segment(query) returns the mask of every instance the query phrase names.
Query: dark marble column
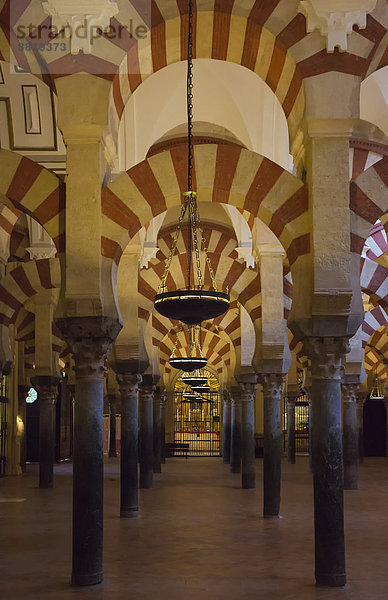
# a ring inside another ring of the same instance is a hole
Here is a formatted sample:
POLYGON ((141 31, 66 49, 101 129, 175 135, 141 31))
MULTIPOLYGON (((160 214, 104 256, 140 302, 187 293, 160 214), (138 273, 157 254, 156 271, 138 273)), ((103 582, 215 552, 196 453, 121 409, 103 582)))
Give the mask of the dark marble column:
POLYGON ((257 384, 251 383, 240 383, 241 392, 242 414, 242 428, 241 445, 242 467, 242 489, 251 489, 255 488, 255 424, 254 403, 257 384))
POLYGON ((223 453, 223 463, 230 464, 231 456, 230 458, 231 452, 231 399, 229 391, 225 390, 223 394, 223 453))
POLYGON ((166 394, 164 392, 161 397, 161 464, 165 464, 166 460, 165 441, 165 409, 167 398, 166 394))
POLYGON ((364 443, 363 420, 363 413, 365 397, 365 392, 360 391, 357 396, 357 408, 358 430, 358 441, 359 461, 360 465, 364 460, 364 443))
POLYGON ((349 490, 358 489, 358 463, 359 445, 358 432, 357 409, 357 394, 359 390, 359 384, 348 384, 346 383, 342 385, 343 409, 343 455, 344 477, 344 489, 349 490))
POLYGON ((153 473, 161 473, 161 453, 162 449, 161 436, 162 435, 161 430, 162 414, 161 416, 162 408, 162 395, 160 389, 156 388, 154 393, 153 404, 153 473))
POLYGON ((129 372, 115 374, 119 385, 121 400, 121 441, 120 464, 120 516, 124 518, 138 517, 138 387, 142 380, 141 375, 129 372))
POLYGON ((386 456, 388 456, 388 397, 384 397, 384 402, 386 410, 386 456))
POLYGON ((56 401, 58 393, 58 385, 60 380, 58 377, 46 376, 37 376, 30 379, 38 394, 39 410, 39 488, 53 488, 53 469, 55 454, 55 437, 54 414, 54 405, 56 401))
POLYGON ((230 468, 232 473, 241 473, 241 425, 242 417, 240 391, 238 387, 233 387, 231 392, 232 396, 231 405, 231 440, 230 463, 230 468))
POLYGON ((26 472, 26 456, 27 452, 26 437, 26 433, 27 429, 26 424, 26 398, 29 390, 28 386, 18 385, 18 413, 23 422, 24 430, 20 437, 20 465, 23 473, 26 472))
POLYGON ((343 491, 342 431, 341 422, 341 361, 349 346, 346 338, 308 338, 304 345, 312 366, 312 378, 313 444, 314 514, 315 536, 315 576, 317 585, 328 587, 344 586, 346 582, 345 562, 343 491))
POLYGON ((293 394, 287 393, 286 401, 287 411, 287 453, 288 463, 295 464, 296 460, 295 430, 295 406, 297 395, 293 394))
POLYGON ((142 384, 139 389, 140 430, 140 488, 152 488, 153 480, 153 395, 155 387, 151 381, 152 376, 144 375, 142 384))
POLYGON ((280 407, 282 387, 284 382, 284 376, 281 374, 264 374, 260 376, 260 380, 263 387, 264 407, 264 449, 263 472, 263 490, 264 494, 263 511, 264 518, 278 517, 280 508, 281 466, 281 420, 280 407))
POLYGON ((113 394, 108 396, 109 408, 109 414, 110 418, 109 422, 110 426, 109 431, 109 448, 108 457, 117 457, 116 444, 116 413, 117 407, 116 398, 113 394))
POLYGON ((59 319, 55 322, 68 342, 73 353, 75 364, 74 444, 73 451, 73 552, 72 585, 83 586, 101 583, 103 579, 103 566, 102 562, 103 548, 103 402, 105 361, 112 344, 122 327, 117 320, 107 317, 75 317, 64 319, 59 319))

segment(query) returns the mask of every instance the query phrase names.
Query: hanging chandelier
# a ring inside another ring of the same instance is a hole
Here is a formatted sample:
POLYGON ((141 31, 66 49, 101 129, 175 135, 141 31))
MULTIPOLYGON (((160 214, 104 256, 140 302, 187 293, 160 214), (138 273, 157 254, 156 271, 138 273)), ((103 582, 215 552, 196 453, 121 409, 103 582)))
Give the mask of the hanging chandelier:
POLYGON ((199 328, 198 340, 195 327, 190 327, 189 331, 190 333, 190 340, 189 355, 185 357, 175 357, 175 353, 178 341, 178 336, 174 348, 169 360, 170 366, 188 373, 205 367, 207 363, 207 358, 202 356, 201 339, 201 329, 199 328), (196 348, 200 356, 194 355, 196 348))
POLYGON ((201 403, 203 402, 201 397, 194 393, 190 393, 188 392, 183 394, 183 398, 182 402, 189 403, 201 403))
POLYGON ((198 393, 203 394, 207 394, 209 393, 211 388, 210 387, 209 385, 205 384, 206 385, 198 386, 191 386, 192 391, 198 393))
POLYGON ((192 387, 195 386, 202 386, 208 383, 208 377, 204 375, 200 370, 196 371, 191 375, 182 377, 182 381, 187 385, 192 387))
POLYGON ((198 324, 205 320, 213 319, 223 314, 229 309, 230 297, 228 293, 218 291, 214 273, 211 264, 203 231, 201 225, 197 202, 197 195, 193 188, 193 140, 192 136, 193 122, 193 11, 192 0, 189 0, 189 23, 187 65, 187 96, 188 136, 188 191, 183 194, 183 204, 172 244, 158 291, 154 301, 155 309, 162 315, 168 318, 179 320, 189 325, 198 324), (186 215, 188 220, 188 260, 187 283, 186 289, 167 292, 167 278, 170 271, 172 260, 176 250, 179 237, 186 215), (204 251, 212 283, 213 290, 205 290, 200 260, 200 249, 204 251), (195 256, 196 269, 193 269, 193 260, 195 256), (201 237, 201 245, 199 241, 199 233, 201 237))
POLYGON ((374 384, 372 390, 370 394, 370 399, 375 400, 380 400, 384 399, 384 393, 379 379, 377 375, 377 363, 376 366, 375 379, 374 384))

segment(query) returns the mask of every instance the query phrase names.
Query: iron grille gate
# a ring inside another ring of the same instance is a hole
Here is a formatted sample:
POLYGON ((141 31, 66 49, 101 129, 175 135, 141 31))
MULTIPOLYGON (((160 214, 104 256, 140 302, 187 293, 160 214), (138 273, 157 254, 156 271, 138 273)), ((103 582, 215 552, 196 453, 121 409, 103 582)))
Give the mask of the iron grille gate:
MULTIPOLYGON (((188 449, 187 456, 202 456, 207 457, 216 456, 220 456, 220 399, 218 393, 212 393, 206 394, 205 399, 202 403, 191 403, 185 402, 182 393, 174 393, 174 400, 175 417, 174 430, 174 442, 178 444, 188 444, 188 449)), ((186 456, 186 451, 175 449, 175 456, 186 456)))
MULTIPOLYGON (((297 454, 309 454, 309 403, 305 395, 300 395, 295 404, 295 450, 297 454)), ((284 442, 284 452, 287 452, 287 415, 286 402, 283 417, 284 434, 283 438, 284 442)))

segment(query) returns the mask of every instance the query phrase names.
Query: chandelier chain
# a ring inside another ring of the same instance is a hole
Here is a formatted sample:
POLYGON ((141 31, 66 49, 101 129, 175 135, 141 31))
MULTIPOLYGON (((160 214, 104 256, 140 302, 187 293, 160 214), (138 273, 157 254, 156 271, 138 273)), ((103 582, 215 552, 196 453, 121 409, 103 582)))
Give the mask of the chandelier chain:
POLYGON ((188 31, 188 42, 187 65, 187 106, 188 128, 188 191, 192 191, 193 187, 193 142, 192 138, 193 122, 193 4, 192 0, 189 0, 188 31))
POLYGON ((166 263, 164 272, 159 286, 158 293, 163 293, 166 287, 166 283, 173 257, 175 253, 180 233, 181 233, 184 218, 187 210, 188 204, 186 199, 182 206, 177 228, 175 232, 173 240, 166 263))

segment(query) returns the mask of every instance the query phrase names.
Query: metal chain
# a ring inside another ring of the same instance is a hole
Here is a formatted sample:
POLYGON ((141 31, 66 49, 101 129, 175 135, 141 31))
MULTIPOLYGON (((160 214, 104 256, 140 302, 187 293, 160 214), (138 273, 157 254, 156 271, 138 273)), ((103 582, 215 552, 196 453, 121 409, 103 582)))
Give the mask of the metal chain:
POLYGON ((183 222, 188 206, 187 199, 185 198, 181 211, 176 231, 175 232, 172 245, 167 259, 165 268, 158 290, 158 294, 163 292, 166 287, 166 281, 168 276, 172 261, 174 255, 176 250, 178 239, 182 229, 183 222))
POLYGON ((193 169, 193 143, 192 139, 193 121, 193 4, 192 0, 189 0, 188 31, 188 43, 187 66, 187 106, 188 128, 188 191, 192 191, 193 183, 192 171, 193 169))
POLYGON ((203 283, 201 267, 200 260, 200 254, 198 242, 197 227, 197 223, 198 213, 196 199, 192 198, 191 209, 190 215, 192 228, 194 248, 195 252, 198 282, 198 286, 201 290, 203 287, 203 283))
POLYGON ((211 263, 208 253, 208 249, 206 244, 206 240, 202 227, 200 220, 199 214, 198 213, 197 221, 197 225, 199 230, 201 234, 202 246, 203 250, 205 253, 207 266, 208 266, 210 276, 214 290, 217 292, 218 290, 214 272, 211 263))

